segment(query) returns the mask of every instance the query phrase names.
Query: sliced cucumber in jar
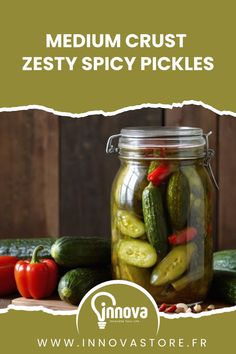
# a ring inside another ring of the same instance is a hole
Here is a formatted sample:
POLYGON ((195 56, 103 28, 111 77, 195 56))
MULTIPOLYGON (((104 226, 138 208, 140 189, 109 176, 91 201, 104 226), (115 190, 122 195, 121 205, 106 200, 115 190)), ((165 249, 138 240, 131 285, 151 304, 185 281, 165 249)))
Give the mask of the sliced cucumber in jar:
POLYGON ((150 281, 152 285, 159 286, 170 283, 177 279, 186 272, 190 263, 193 254, 197 251, 197 247, 195 243, 192 242, 187 244, 174 247, 167 255, 153 270, 150 281))
POLYGON ((150 274, 150 269, 148 268, 142 268, 127 264, 127 263, 120 261, 119 263, 120 269, 121 279, 127 280, 135 283, 140 285, 144 287, 148 285, 146 284, 149 284, 150 274))
POLYGON ((122 240, 120 243, 118 250, 118 256, 120 260, 130 265, 131 265, 142 268, 149 268, 155 265, 157 261, 157 255, 155 249, 148 242, 139 240, 122 240))
POLYGON ((123 235, 128 236, 134 238, 138 238, 144 235, 145 233, 145 226, 143 222, 134 215, 134 213, 126 211, 121 210, 117 210, 117 226, 119 230, 123 235))

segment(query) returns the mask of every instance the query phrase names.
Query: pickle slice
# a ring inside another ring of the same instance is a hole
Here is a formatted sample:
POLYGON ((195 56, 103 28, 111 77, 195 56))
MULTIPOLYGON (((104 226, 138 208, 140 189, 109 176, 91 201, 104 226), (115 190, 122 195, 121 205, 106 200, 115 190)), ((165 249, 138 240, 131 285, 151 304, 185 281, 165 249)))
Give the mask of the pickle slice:
POLYGON ((150 269, 146 268, 135 267, 135 266, 127 264, 127 263, 120 261, 119 263, 120 269, 121 279, 127 280, 138 284, 144 287, 149 284, 150 274, 150 269))
POLYGON ((120 243, 118 251, 118 256, 120 260, 130 265, 136 266, 142 268, 149 268, 153 266, 157 261, 157 255, 155 250, 148 242, 139 240, 122 240, 120 243))
POLYGON ((193 253, 195 253, 197 249, 196 243, 188 243, 188 244, 175 247, 170 251, 167 255, 154 269, 152 273, 150 281, 152 285, 158 286, 166 284, 171 282, 175 280, 181 276, 187 269, 191 260, 193 253))
POLYGON ((143 222, 139 219, 131 212, 120 210, 118 211, 117 212, 117 225, 120 232, 124 235, 134 238, 138 238, 144 235, 145 233, 145 226, 143 222))

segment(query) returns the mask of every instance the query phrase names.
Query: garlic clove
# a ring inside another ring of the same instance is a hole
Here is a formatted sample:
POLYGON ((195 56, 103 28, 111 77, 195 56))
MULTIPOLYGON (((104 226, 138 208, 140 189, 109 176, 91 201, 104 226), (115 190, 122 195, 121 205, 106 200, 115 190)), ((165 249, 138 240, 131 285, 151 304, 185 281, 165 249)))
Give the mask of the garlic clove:
POLYGON ((200 304, 196 304, 193 308, 194 312, 196 313, 200 313, 202 310, 202 306, 200 304))
POLYGON ((176 305, 177 309, 180 308, 184 309, 184 313, 185 312, 188 310, 188 306, 184 303, 179 303, 176 305))
POLYGON ((175 311, 175 313, 179 314, 180 313, 184 313, 187 311, 182 307, 177 307, 175 311))
POLYGON ((210 311, 215 309, 215 306, 212 304, 211 304, 207 307, 207 311, 210 311))

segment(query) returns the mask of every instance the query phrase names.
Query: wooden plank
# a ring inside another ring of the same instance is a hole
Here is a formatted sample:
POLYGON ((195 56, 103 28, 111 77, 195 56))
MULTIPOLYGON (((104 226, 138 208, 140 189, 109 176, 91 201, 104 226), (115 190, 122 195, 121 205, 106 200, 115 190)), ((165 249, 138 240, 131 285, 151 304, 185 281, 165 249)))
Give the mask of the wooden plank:
MULTIPOLYGON (((205 134, 212 130, 212 134, 209 139, 210 145, 215 151, 215 156, 211 163, 216 179, 218 180, 218 159, 219 153, 218 146, 219 123, 217 115, 211 111, 200 106, 192 105, 187 105, 181 108, 167 109, 165 111, 165 125, 174 126, 184 126, 201 127, 205 134)), ((218 235, 218 228, 217 230, 218 222, 218 193, 215 187, 213 196, 214 210, 213 232, 214 246, 215 251, 219 248, 218 235)))
POLYGON ((219 198, 219 221, 218 225, 219 233, 219 248, 221 249, 236 248, 236 233, 235 212, 236 190, 235 186, 236 166, 236 160, 234 156, 236 149, 236 121, 235 117, 225 116, 220 117, 220 133, 219 140, 220 144, 219 157, 219 181, 220 185, 219 198))
POLYGON ((69 304, 57 298, 37 300, 33 299, 28 299, 21 297, 20 297, 12 300, 12 305, 19 306, 28 306, 33 307, 38 306, 42 306, 49 309, 63 311, 68 310, 66 311, 76 310, 77 308, 78 307, 69 304))
POLYGON ((215 149, 215 157, 212 161, 212 167, 216 175, 217 171, 218 141, 218 116, 213 112, 200 106, 192 105, 187 105, 181 108, 165 109, 165 125, 174 126, 184 126, 199 127, 203 129, 204 133, 207 133, 212 130, 212 134, 209 139, 211 148, 215 149))
POLYGON ((27 110, 29 111, 9 112, 0 113, 0 159, 1 163, 0 176, 0 193, 1 197, 0 210, 0 237, 14 237, 19 236, 30 237, 34 237, 50 235, 58 235, 58 227, 59 223, 58 218, 58 206, 59 200, 58 189, 58 121, 53 115, 43 111, 35 110, 27 110))
POLYGON ((105 150, 107 140, 110 135, 119 133, 121 128, 126 126, 149 125, 162 125, 162 109, 141 109, 143 110, 130 111, 111 117, 95 116, 79 119, 61 118, 61 129, 60 133, 61 137, 61 176, 60 193, 61 197, 60 220, 60 234, 89 235, 100 235, 106 237, 110 237, 110 192, 113 179, 119 167, 119 161, 117 156, 110 156, 106 155, 105 150))

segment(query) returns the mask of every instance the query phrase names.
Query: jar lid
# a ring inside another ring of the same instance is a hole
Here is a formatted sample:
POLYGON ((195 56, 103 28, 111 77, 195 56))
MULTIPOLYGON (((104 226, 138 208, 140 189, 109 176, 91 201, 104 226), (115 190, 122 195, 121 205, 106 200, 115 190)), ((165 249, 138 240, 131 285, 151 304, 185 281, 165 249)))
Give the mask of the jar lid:
POLYGON ((116 137, 119 137, 118 148, 117 150, 120 151, 123 149, 129 149, 133 150, 151 148, 179 148, 183 149, 204 147, 206 143, 203 132, 202 128, 190 127, 178 127, 168 126, 164 127, 152 126, 148 126, 144 127, 131 127, 123 128, 120 134, 116 137))
POLYGON ((203 131, 201 128, 191 127, 183 127, 165 126, 167 127, 161 126, 162 127, 154 126, 144 126, 142 127, 127 127, 122 129, 121 131, 121 135, 122 137, 133 138, 145 138, 166 137, 184 137, 189 136, 187 137, 196 136, 203 136, 203 131))
POLYGON ((123 128, 119 134, 110 136, 107 142, 106 151, 108 153, 118 153, 123 158, 142 159, 151 160, 156 159, 160 160, 177 159, 182 160, 186 159, 191 160, 193 159, 204 158, 204 164, 209 169, 210 175, 218 190, 218 185, 214 176, 210 163, 211 158, 214 156, 214 150, 209 148, 209 142, 208 138, 211 132, 204 134, 202 129, 195 127, 151 126, 145 126, 143 127, 129 127, 123 128), (172 156, 165 156, 153 155, 153 150, 157 148, 163 148, 168 149, 172 152, 172 156), (118 146, 114 145, 113 140, 119 138, 118 146))

